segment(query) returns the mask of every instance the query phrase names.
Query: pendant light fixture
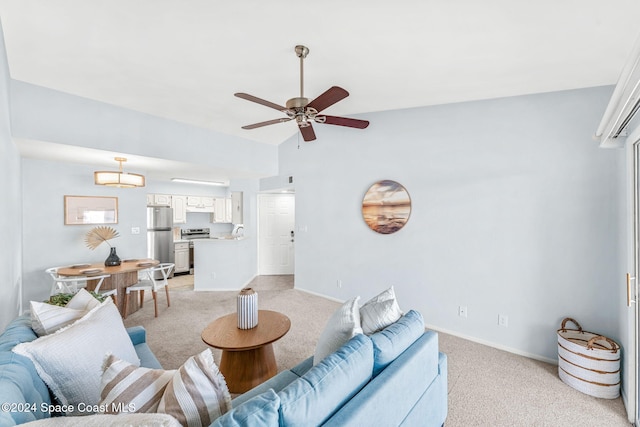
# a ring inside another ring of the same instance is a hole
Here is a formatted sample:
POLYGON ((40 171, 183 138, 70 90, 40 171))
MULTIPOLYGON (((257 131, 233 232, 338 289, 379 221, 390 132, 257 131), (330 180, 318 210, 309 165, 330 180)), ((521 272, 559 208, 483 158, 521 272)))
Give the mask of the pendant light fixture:
POLYGON ((103 185, 124 188, 145 187, 145 178, 143 175, 132 173, 124 173, 122 163, 127 161, 127 159, 123 157, 116 157, 114 158, 119 164, 119 171, 94 171, 94 181, 96 185, 103 185))

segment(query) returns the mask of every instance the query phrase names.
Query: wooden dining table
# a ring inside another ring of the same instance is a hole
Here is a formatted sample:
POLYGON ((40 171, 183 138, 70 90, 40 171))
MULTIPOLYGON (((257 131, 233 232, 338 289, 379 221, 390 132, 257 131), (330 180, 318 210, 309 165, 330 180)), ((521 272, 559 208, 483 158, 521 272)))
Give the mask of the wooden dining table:
MULTIPOLYGON (((100 288, 101 291, 112 289, 117 289, 117 305, 120 312, 124 317, 124 304, 126 292, 126 288, 138 282, 138 271, 159 265, 159 260, 149 259, 135 259, 125 260, 118 266, 105 266, 103 262, 71 265, 67 267, 58 268, 57 273, 62 276, 85 276, 88 278, 87 283, 87 290, 94 290, 98 280, 90 280, 91 276, 96 276, 109 274, 110 277, 105 278, 100 288)), ((138 298, 132 298, 127 309, 127 315, 131 314, 139 309, 139 305, 138 298)))

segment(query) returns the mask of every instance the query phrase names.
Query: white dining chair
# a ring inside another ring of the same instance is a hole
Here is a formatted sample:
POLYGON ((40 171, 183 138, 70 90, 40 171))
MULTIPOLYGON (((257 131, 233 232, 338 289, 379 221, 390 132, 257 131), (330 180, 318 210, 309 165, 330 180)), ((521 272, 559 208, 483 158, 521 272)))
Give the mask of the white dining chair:
POLYGON ((162 263, 148 269, 142 270, 140 276, 144 277, 137 282, 139 283, 126 287, 126 295, 124 303, 124 311, 123 316, 126 320, 129 302, 130 292, 139 291, 139 300, 140 308, 143 307, 145 290, 151 290, 154 302, 155 317, 158 317, 157 296, 157 291, 164 287, 167 300, 167 306, 170 307, 170 301, 168 285, 168 279, 176 265, 172 263, 162 263), (156 274, 158 271, 160 274, 156 274))
POLYGON ((110 296, 117 305, 117 289, 101 290, 104 279, 110 277, 110 275, 82 276, 62 276, 58 274, 58 270, 62 267, 51 267, 44 271, 52 277, 52 286, 50 291, 50 295, 54 295, 60 293, 76 293, 81 288, 86 288, 87 284, 87 281, 97 281, 93 291, 97 294, 104 296, 110 296))

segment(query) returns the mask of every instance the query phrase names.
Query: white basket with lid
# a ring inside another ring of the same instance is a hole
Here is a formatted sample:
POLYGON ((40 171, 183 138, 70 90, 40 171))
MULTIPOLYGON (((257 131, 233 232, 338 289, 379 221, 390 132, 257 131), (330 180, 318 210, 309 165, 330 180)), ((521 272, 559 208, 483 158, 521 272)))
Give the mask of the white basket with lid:
POLYGON ((614 341, 604 336, 592 332, 584 331, 578 322, 571 318, 565 318, 557 332, 559 361, 558 370, 560 379, 570 386, 584 393, 595 397, 612 399, 619 397, 620 381, 620 346, 614 341), (572 329, 567 328, 567 322, 572 322, 578 329, 572 329))

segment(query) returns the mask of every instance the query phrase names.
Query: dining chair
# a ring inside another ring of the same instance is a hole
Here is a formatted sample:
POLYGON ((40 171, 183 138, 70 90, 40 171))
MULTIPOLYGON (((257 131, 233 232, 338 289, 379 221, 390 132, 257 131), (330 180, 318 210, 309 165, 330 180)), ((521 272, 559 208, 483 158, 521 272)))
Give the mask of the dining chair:
POLYGON ((93 291, 97 294, 104 296, 110 296, 117 305, 117 289, 110 289, 102 291, 101 288, 105 278, 111 277, 109 275, 83 276, 62 276, 58 274, 58 269, 62 267, 51 267, 44 271, 52 277, 52 286, 50 291, 50 295, 54 295, 60 293, 76 293, 81 288, 86 288, 87 284, 87 281, 97 281, 93 291))
POLYGON ((167 306, 170 307, 170 301, 168 285, 168 279, 175 267, 175 263, 161 263, 156 266, 141 271, 141 275, 143 278, 139 280, 139 282, 126 288, 126 295, 124 303, 124 311, 123 316, 126 320, 127 315, 130 295, 131 292, 135 291, 139 292, 140 309, 143 307, 145 290, 151 290, 152 292, 154 303, 155 317, 158 317, 157 296, 157 291, 164 287, 167 300, 167 306))

